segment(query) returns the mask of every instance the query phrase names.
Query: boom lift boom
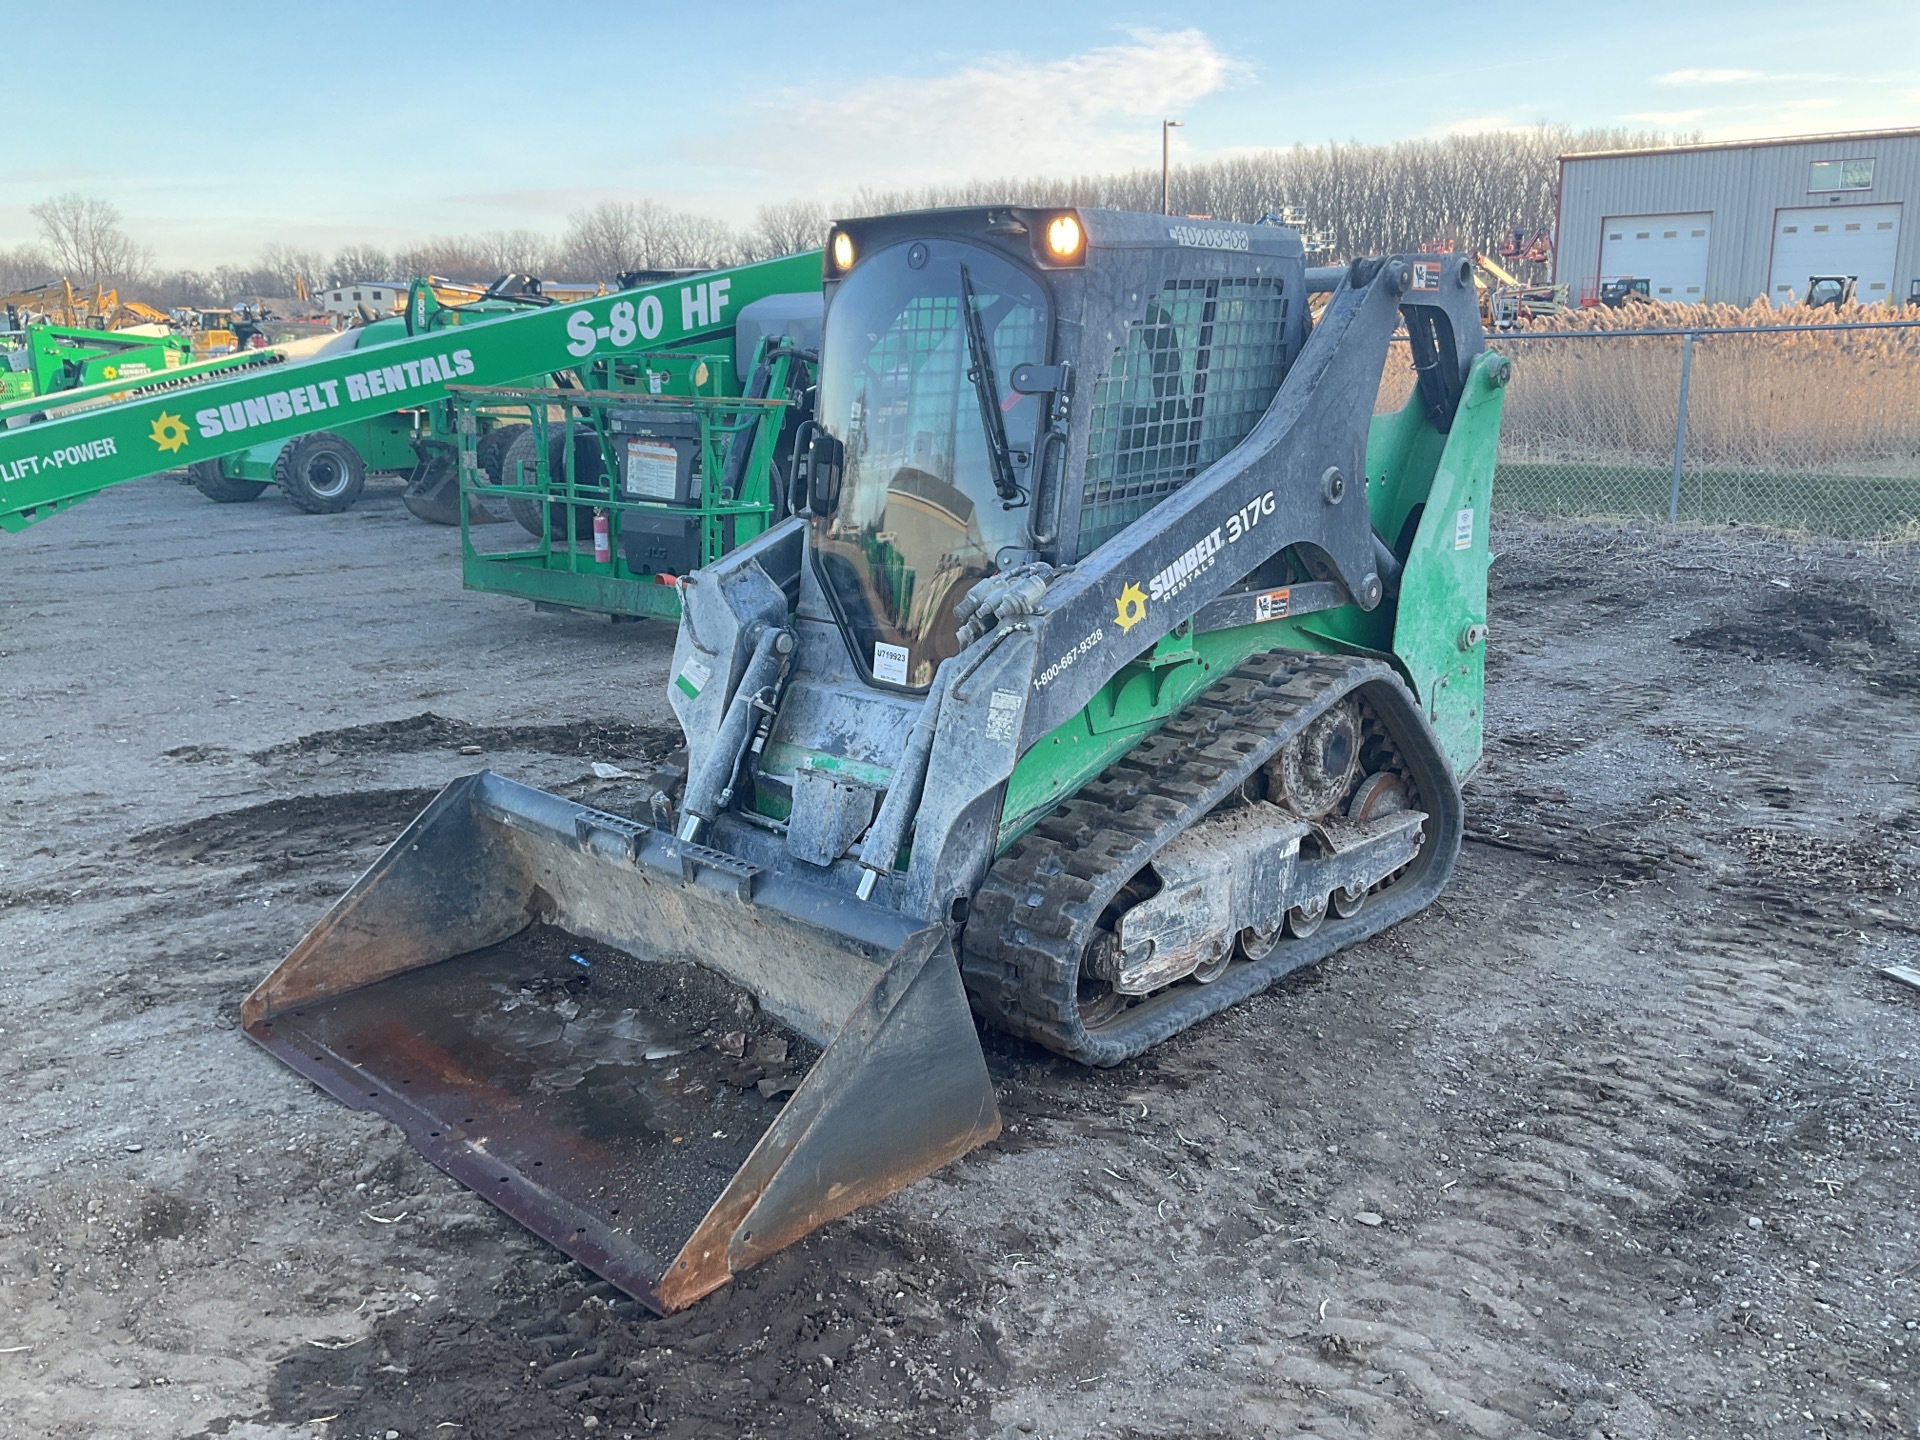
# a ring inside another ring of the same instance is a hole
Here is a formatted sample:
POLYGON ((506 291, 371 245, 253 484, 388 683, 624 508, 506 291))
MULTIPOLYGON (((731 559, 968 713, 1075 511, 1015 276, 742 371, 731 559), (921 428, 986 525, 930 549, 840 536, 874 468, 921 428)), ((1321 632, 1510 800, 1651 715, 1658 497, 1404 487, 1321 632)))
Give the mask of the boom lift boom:
MULTIPOLYGON (((235 377, 137 393, 123 401, 0 431, 0 530, 19 530, 119 482, 356 422, 374 420, 398 409, 444 401, 452 384, 504 384, 571 368, 646 346, 670 348, 729 333, 732 315, 752 301, 773 295, 818 289, 818 257, 794 256, 652 285, 575 304, 554 305, 444 330, 423 330, 391 341, 297 364, 273 364, 235 377)), ((62 394, 63 403, 107 399, 114 391, 114 381, 62 394)), ((422 304, 424 291, 416 286, 411 305, 422 304)))

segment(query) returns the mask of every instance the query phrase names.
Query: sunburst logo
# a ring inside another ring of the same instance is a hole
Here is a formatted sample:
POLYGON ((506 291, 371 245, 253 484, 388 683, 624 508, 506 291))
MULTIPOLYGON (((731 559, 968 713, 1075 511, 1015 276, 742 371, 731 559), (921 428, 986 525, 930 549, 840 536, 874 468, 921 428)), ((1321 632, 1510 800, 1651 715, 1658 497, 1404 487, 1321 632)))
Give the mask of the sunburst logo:
POLYGON ((102 373, 104 379, 110 381, 117 379, 119 375, 118 367, 109 365, 103 368, 102 373))
POLYGON ((1116 604, 1116 623, 1123 632, 1129 631, 1146 617, 1147 597, 1137 583, 1129 583, 1123 590, 1116 604))
POLYGON ((180 416, 164 412, 152 423, 150 437, 161 451, 176 452, 185 447, 191 438, 191 433, 180 416))

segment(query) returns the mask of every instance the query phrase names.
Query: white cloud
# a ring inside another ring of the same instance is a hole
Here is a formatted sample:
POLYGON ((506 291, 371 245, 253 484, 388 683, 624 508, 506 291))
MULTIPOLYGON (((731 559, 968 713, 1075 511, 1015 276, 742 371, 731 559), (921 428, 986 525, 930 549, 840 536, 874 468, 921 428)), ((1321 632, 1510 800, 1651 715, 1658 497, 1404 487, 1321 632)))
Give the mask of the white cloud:
POLYGON ((1422 133, 1424 138, 1441 138, 1457 135, 1479 135, 1526 128, 1531 122, 1511 111, 1502 111, 1461 118, 1428 126, 1422 133))
POLYGON ((1672 128, 1690 125, 1709 112, 1702 109, 1687 109, 1689 110, 1633 112, 1626 115, 1624 119, 1659 128, 1672 128))
POLYGON ((1738 83, 1780 78, 1760 71, 1740 69, 1679 69, 1655 77, 1655 83, 1663 85, 1710 85, 1738 83))
POLYGON ((1069 174, 1158 164, 1160 120, 1250 74, 1248 67, 1223 53, 1198 28, 1171 32, 1135 29, 1123 42, 1050 61, 1012 54, 989 55, 947 74, 878 76, 824 96, 816 89, 774 97, 761 117, 708 149, 707 159, 746 165, 778 176, 785 193, 845 193, 863 186, 883 188, 1037 173, 1069 174))

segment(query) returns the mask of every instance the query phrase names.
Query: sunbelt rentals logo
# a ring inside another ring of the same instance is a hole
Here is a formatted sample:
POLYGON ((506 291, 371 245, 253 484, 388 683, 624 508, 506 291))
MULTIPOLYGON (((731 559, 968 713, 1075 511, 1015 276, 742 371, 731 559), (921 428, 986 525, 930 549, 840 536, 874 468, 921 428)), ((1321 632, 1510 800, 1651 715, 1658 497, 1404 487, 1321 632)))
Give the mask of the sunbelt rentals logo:
POLYGON ((171 453, 183 449, 189 442, 191 434, 182 417, 172 413, 162 412, 152 423, 150 437, 161 451, 171 453))

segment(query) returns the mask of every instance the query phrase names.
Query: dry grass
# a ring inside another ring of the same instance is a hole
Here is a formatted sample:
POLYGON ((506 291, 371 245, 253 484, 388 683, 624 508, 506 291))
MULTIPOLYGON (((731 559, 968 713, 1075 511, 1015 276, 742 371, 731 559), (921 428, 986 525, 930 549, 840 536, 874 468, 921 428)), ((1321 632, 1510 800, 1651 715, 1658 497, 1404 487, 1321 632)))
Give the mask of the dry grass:
MULTIPOLYGON (((1515 359, 1515 380, 1507 402, 1502 458, 1537 463, 1658 463, 1672 458, 1682 348, 1679 337, 1547 338, 1564 332, 1619 332, 1683 326, 1704 332, 1695 347, 1689 402, 1687 460, 1690 466, 1776 472, 1829 472, 1920 477, 1920 329, 1834 330, 1835 322, 1894 318, 1886 307, 1811 310, 1803 306, 1774 308, 1759 300, 1749 307, 1658 305, 1570 310, 1492 343, 1515 359), (1711 331, 1751 325, 1806 325, 1810 333, 1718 336, 1711 331)), ((1403 349, 1396 346, 1380 396, 1380 409, 1397 408, 1412 384, 1403 349)))
MULTIPOLYGON (((1680 307, 1657 305, 1578 310, 1527 327, 1528 337, 1571 331, 1626 331, 1682 325, 1702 331, 1761 325, 1800 325, 1812 328, 1791 334, 1703 335, 1695 344, 1688 414, 1688 465, 1782 472, 1912 475, 1920 458, 1920 326, 1874 330, 1834 329, 1837 322, 1894 318, 1885 307, 1811 310, 1803 306, 1774 308, 1758 300, 1751 306, 1680 307)), ((1517 371, 1506 422, 1515 441, 1544 460, 1671 456, 1683 341, 1676 337, 1618 339, 1515 339, 1509 346, 1517 371)))
MULTIPOLYGON (((1840 322, 1904 318, 1886 307, 1811 310, 1803 306, 1774 308, 1759 300, 1749 307, 1640 305, 1628 308, 1574 310, 1490 342, 1515 360, 1500 442, 1503 506, 1564 515, 1664 515, 1668 509, 1683 339, 1617 333, 1682 327, 1695 331, 1680 512, 1694 520, 1730 520, 1863 538, 1920 536, 1920 326, 1855 331, 1835 328, 1840 322), (1808 326, 1793 333, 1727 334, 1740 326, 1808 326)), ((1404 344, 1395 343, 1375 406, 1383 412, 1403 404, 1413 382, 1404 344)))

